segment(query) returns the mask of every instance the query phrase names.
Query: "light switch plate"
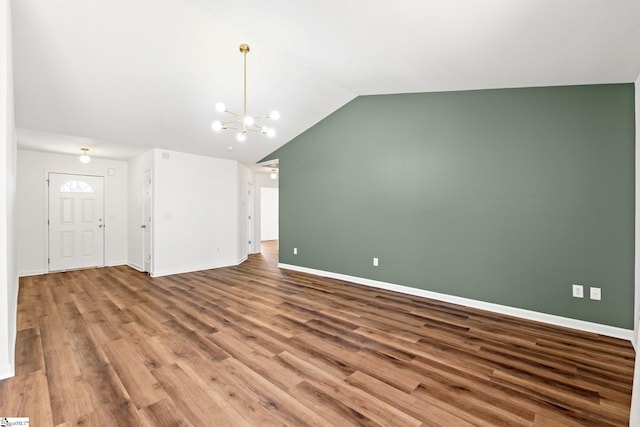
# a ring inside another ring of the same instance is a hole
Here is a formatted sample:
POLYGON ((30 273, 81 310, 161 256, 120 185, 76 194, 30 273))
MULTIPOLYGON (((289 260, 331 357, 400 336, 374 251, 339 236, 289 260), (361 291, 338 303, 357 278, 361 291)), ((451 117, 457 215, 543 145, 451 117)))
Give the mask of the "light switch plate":
POLYGON ((584 291, 583 285, 577 284, 573 284, 572 289, 572 296, 576 298, 583 298, 584 296, 583 289, 584 291))

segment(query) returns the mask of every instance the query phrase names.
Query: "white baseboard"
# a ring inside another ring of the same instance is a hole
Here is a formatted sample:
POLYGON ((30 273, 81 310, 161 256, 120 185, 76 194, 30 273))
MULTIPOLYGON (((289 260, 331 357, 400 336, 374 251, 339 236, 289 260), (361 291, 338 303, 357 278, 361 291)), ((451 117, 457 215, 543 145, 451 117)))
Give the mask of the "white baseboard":
POLYGON ((155 271, 150 275, 153 277, 160 277, 169 275, 180 274, 212 269, 224 267, 228 267, 238 265, 232 262, 233 263, 228 263, 212 264, 192 267, 188 267, 166 270, 159 272, 155 271))
POLYGON ((517 308, 460 297, 434 292, 416 288, 352 276, 281 263, 278 263, 278 267, 310 274, 347 281, 359 284, 392 291, 451 303, 531 320, 617 338, 633 341, 633 330, 621 328, 585 321, 548 314, 517 308))
POLYGON ((240 258, 237 263, 236 265, 242 264, 244 262, 248 259, 248 256, 243 256, 245 257, 240 258))
POLYGON ((5 366, 0 367, 0 380, 6 379, 15 376, 15 372, 13 368, 9 365, 5 365, 5 366))
POLYGON ((26 277, 40 275, 45 274, 45 271, 43 270, 34 270, 30 271, 18 272, 18 277, 26 277))
POLYGON ((144 268, 131 263, 126 263, 127 266, 131 267, 131 268, 140 272, 144 272, 144 268))
MULTIPOLYGON (((40 275, 44 274, 48 274, 49 272, 42 269, 38 270, 34 270, 28 271, 18 272, 18 277, 26 277, 40 275)), ((105 266, 110 267, 114 266, 129 265, 133 268, 138 269, 138 267, 136 267, 130 264, 125 261, 109 261, 111 262, 105 264, 105 266)))
POLYGON ((128 262, 125 260, 118 260, 116 261, 110 261, 105 264, 105 265, 109 267, 116 266, 128 265, 128 262))

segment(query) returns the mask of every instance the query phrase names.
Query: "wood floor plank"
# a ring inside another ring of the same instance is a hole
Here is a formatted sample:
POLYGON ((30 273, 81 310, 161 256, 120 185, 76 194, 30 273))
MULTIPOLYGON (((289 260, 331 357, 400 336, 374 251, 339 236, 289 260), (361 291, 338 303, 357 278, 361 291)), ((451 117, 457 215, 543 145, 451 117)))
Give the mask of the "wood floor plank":
POLYGON ((219 405, 207 395, 206 391, 190 378, 179 365, 175 364, 157 369, 152 372, 155 377, 160 381, 162 387, 171 398, 176 407, 186 416, 190 423, 196 426, 233 426, 234 422, 226 416, 219 405))
POLYGON ((300 382, 300 378, 285 369, 271 358, 273 355, 259 351, 245 344, 233 335, 223 332, 218 332, 210 337, 211 340, 230 354, 237 360, 241 362, 246 366, 256 372, 269 381, 280 388, 286 390, 296 385, 300 382))
POLYGON ((0 381, 0 416, 28 416, 34 425, 63 427, 75 425, 106 426, 374 426, 627 426, 636 352, 627 341, 441 302, 278 268, 275 241, 239 266, 154 278, 124 266, 74 271, 21 278, 18 298, 16 377, 0 381))
POLYGON ((246 394, 243 400, 254 408, 259 408, 267 415, 260 421, 260 425, 287 425, 325 427, 326 423, 320 414, 301 404, 291 395, 266 379, 242 363, 233 358, 229 358, 219 363, 222 368, 220 372, 222 377, 226 378, 227 383, 234 383, 237 389, 246 394))
POLYGON ((44 353, 44 360, 48 385, 49 396, 51 403, 51 411, 55 425, 78 418, 92 411, 93 405, 89 396, 87 385, 83 378, 75 353, 71 345, 68 344, 60 348, 44 353))
POLYGON ((6 414, 15 417, 26 417, 30 418, 30 423, 35 426, 50 426, 54 425, 54 420, 52 414, 52 406, 45 372, 42 370, 25 374, 15 376, 15 377, 0 381, 0 414, 6 414))
POLYGON ((118 375, 132 400, 133 400, 138 408, 145 407, 168 397, 150 371, 143 355, 139 353, 137 347, 133 345, 123 338, 119 340, 108 342, 102 346, 109 361, 118 375))
POLYGON ((418 426, 422 423, 415 418, 399 409, 382 401, 360 389, 352 386, 345 381, 340 380, 327 374, 313 365, 291 354, 285 352, 278 356, 284 361, 301 373, 307 380, 312 382, 316 387, 344 403, 354 410, 377 423, 382 425, 397 426, 418 426))
POLYGON ((44 351, 51 351, 64 346, 64 345, 69 344, 71 338, 68 332, 65 328, 61 318, 56 310, 52 311, 47 315, 40 316, 38 320, 41 344, 44 351))
POLYGON ((341 426, 377 426, 380 425, 332 395, 316 387, 312 384, 306 381, 302 381, 291 390, 291 394, 299 401, 321 414, 328 425, 341 426))
POLYGON ((140 412, 140 416, 145 426, 150 427, 191 427, 193 425, 183 413, 176 407, 171 399, 165 399, 143 408, 140 412))
POLYGON ((410 394, 407 394, 397 389, 382 381, 358 371, 346 378, 347 383, 371 394, 381 400, 399 408, 408 414, 422 421, 425 425, 446 427, 453 426, 465 427, 474 425, 456 416, 456 414, 432 405, 427 410, 423 410, 424 403, 410 394))
POLYGON ((37 326, 32 328, 17 330, 15 355, 16 359, 16 375, 26 375, 32 372, 39 371, 44 369, 44 362, 42 344, 37 326))
MULTIPOLYGON (((453 393, 470 393, 483 400, 490 406, 501 407, 514 412, 527 412, 544 415, 549 419, 553 419, 571 424, 572 420, 581 423, 585 422, 582 416, 569 409, 558 406, 547 399, 535 399, 531 394, 503 386, 497 383, 490 378, 484 378, 429 359, 417 358, 410 363, 415 366, 421 372, 423 377, 439 378, 442 384, 450 384, 453 393)), ((465 403, 465 398, 460 400, 465 403)))

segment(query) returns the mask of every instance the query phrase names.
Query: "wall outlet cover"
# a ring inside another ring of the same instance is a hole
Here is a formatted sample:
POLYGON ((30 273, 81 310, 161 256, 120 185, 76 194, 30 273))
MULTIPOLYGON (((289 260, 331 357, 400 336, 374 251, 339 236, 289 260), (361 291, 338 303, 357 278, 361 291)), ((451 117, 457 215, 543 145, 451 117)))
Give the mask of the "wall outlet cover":
POLYGON ((584 296, 583 289, 583 285, 577 284, 573 284, 572 289, 572 296, 576 298, 583 298, 584 296))

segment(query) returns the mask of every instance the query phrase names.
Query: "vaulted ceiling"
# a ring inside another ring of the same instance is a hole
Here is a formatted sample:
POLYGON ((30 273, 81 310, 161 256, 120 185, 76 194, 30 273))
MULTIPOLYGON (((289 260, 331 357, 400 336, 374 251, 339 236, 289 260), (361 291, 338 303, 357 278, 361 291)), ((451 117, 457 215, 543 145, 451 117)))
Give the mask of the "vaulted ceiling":
MULTIPOLYGON (((640 2, 636 0, 373 0, 273 1, 168 0, 12 0, 12 13, 16 122, 20 147, 79 155, 81 146, 90 147, 93 156, 126 159, 153 147, 232 159, 251 165, 359 95, 515 87, 634 82, 640 71, 640 2), (247 91, 248 113, 257 115, 277 109, 281 114, 275 139, 252 133, 244 143, 237 143, 233 132, 213 133, 210 123, 221 115, 215 111, 215 103, 222 100, 233 110, 242 111, 242 56, 237 47, 245 41, 252 47, 247 57, 247 91)), ((384 117, 372 117, 371 126, 385 126, 384 117)))

